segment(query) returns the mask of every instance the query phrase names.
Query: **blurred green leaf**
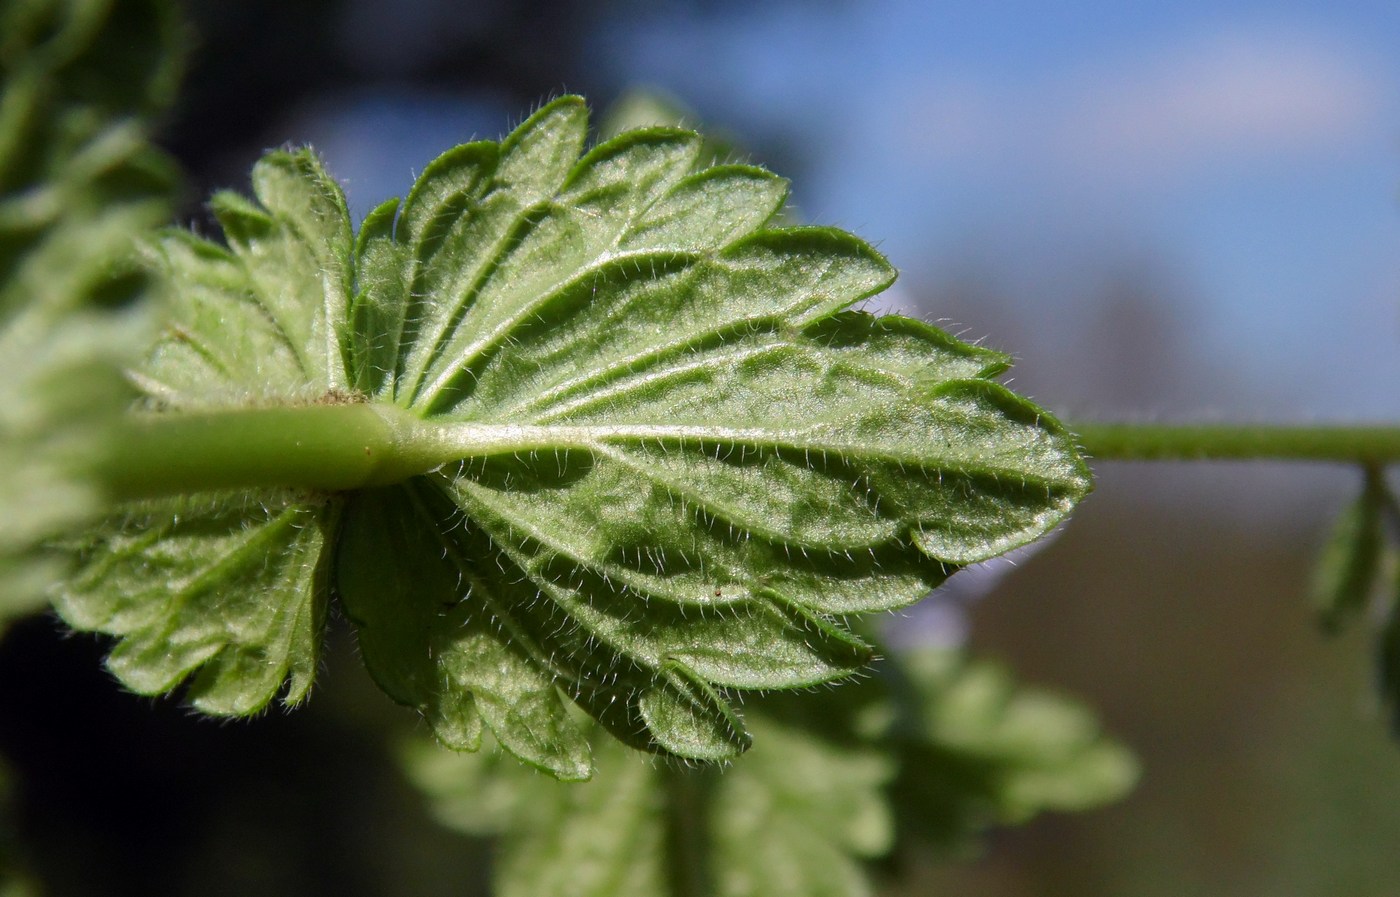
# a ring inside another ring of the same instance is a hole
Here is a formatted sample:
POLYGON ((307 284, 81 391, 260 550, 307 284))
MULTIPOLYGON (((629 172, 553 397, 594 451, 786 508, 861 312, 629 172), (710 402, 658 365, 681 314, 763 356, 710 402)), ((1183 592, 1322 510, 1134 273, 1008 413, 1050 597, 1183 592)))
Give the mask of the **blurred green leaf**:
POLYGON ((406 768, 444 825, 473 835, 501 835, 501 860, 496 876, 500 894, 602 895, 606 894, 861 895, 872 889, 863 861, 886 857, 900 840, 956 849, 990 826, 1023 823, 1040 812, 1080 810, 1120 799, 1137 780, 1137 764, 1124 748, 1104 736, 1092 714, 1074 702, 1032 689, 1019 689, 999 666, 969 660, 952 650, 902 652, 881 664, 874 678, 823 695, 773 694, 745 703, 746 724, 756 737, 756 748, 722 768, 690 770, 657 761, 595 736, 596 776, 586 785, 556 784, 529 774, 489 751, 470 756, 450 754, 416 741, 404 753, 406 768))
POLYGON ((1104 735, 1094 714, 1076 701, 1036 689, 1019 687, 1005 669, 992 662, 970 660, 955 650, 925 649, 900 653, 890 673, 901 708, 893 733, 893 745, 900 759, 900 777, 893 791, 904 830, 937 844, 957 848, 969 835, 991 826, 1022 823, 1044 811, 1078 811, 1110 803, 1123 797, 1138 780, 1138 765, 1126 748, 1104 735))
POLYGON ((692 894, 854 897, 869 892, 858 859, 879 856, 892 848, 892 821, 881 791, 893 774, 892 763, 872 747, 845 747, 820 740, 754 712, 747 722, 761 745, 727 768, 687 768, 648 758, 607 737, 594 738, 595 778, 589 783, 555 783, 529 773, 490 750, 474 755, 450 754, 428 743, 415 743, 406 753, 407 767, 416 784, 432 797, 434 812, 443 823, 466 833, 503 835, 495 879, 500 896, 548 894, 571 897, 685 897, 692 894))
POLYGON ((0 3, 0 353, 7 370, 0 382, 0 620, 38 607, 61 566, 35 552, 38 543, 103 510, 104 498, 89 476, 89 464, 130 396, 119 371, 141 348, 147 324, 146 277, 133 258, 134 241, 167 216, 177 176, 171 163, 145 140, 146 119, 169 102, 180 70, 179 28, 173 8, 165 2, 83 0, 0 3))
POLYGON ((1384 534, 1383 517, 1387 501, 1391 501, 1381 470, 1367 469, 1361 494, 1339 515, 1316 564, 1309 594, 1321 625, 1329 631, 1335 631, 1364 610, 1376 588, 1383 551, 1384 534))

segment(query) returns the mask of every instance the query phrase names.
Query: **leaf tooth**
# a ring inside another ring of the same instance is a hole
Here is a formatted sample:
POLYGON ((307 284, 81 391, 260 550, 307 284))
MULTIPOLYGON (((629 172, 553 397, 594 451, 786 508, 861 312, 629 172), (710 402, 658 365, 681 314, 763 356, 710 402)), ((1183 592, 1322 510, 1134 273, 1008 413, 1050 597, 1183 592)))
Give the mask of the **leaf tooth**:
POLYGON ((637 698, 639 712, 651 735, 665 749, 678 756, 696 760, 715 762, 731 759, 747 750, 752 745, 752 739, 742 721, 727 702, 697 674, 680 661, 668 660, 658 670, 656 683, 637 698))
POLYGON ((920 383, 932 386, 945 380, 977 378, 989 379, 1009 369, 1011 358, 1003 353, 962 342, 941 329, 918 319, 900 315, 874 315, 864 310, 846 310, 808 324, 802 331, 803 338, 813 340, 828 350, 858 359, 860 364, 871 365, 898 374, 911 385, 920 383))
POLYGON ((256 203, 231 190, 216 192, 210 199, 209 205, 226 237, 233 243, 246 246, 255 240, 266 236, 276 225, 273 216, 256 203))
POLYGON ((623 247, 667 248, 683 251, 720 250, 760 228, 780 210, 788 195, 789 183, 784 179, 756 166, 731 164, 716 166, 688 175, 648 208, 624 234, 621 243, 623 247))
POLYGON ((561 186, 559 201, 593 215, 620 218, 621 222, 614 226, 624 233, 632 228, 632 223, 666 198, 676 183, 690 171, 700 151, 701 139, 692 132, 669 128, 632 130, 596 146, 580 159, 561 186))
POLYGON ((412 306, 405 316, 409 326, 400 343, 408 350, 399 375, 409 381, 403 392, 415 398, 422 393, 425 380, 461 322, 468 307, 476 303, 492 275, 529 232, 531 220, 540 214, 539 206, 555 194, 576 161, 586 135, 587 109, 578 97, 565 97, 546 105, 500 144, 475 144, 471 154, 460 148, 451 165, 430 166, 419 181, 422 195, 434 196, 431 217, 418 212, 419 185, 410 196, 404 216, 415 236, 414 267, 408 292, 412 306), (440 245, 452 250, 446 284, 432 282, 439 268, 428 261, 440 245), (469 183, 461 186, 450 177, 454 166, 470 169, 469 183), (427 189, 432 180, 447 180, 450 185, 427 189), (439 307, 430 312, 430 301, 439 307))
POLYGON ((497 181, 523 191, 526 206, 556 193, 578 160, 587 136, 588 110, 585 102, 578 96, 564 96, 546 104, 511 133, 501 144, 501 158, 494 176, 497 181))
POLYGON ((412 258, 424 259, 423 245, 430 239, 427 235, 433 222, 442 221, 444 207, 463 198, 480 196, 488 187, 499 160, 499 145, 489 141, 478 141, 460 145, 441 154, 428 165, 417 179, 402 205, 393 234, 398 241, 413 247, 412 258))
POLYGON ((275 274, 268 265, 251 263, 261 255, 252 244, 238 253, 249 260, 250 281, 262 292, 262 301, 276 317, 279 325, 301 342, 308 376, 321 389, 346 389, 348 385, 340 341, 350 297, 352 231, 345 195, 313 150, 306 148, 294 151, 278 151, 265 154, 255 165, 251 176, 255 195, 271 214, 278 227, 266 253, 285 266, 280 278, 269 284, 265 279, 275 274), (304 281, 290 288, 285 281, 291 273, 299 273, 304 281))

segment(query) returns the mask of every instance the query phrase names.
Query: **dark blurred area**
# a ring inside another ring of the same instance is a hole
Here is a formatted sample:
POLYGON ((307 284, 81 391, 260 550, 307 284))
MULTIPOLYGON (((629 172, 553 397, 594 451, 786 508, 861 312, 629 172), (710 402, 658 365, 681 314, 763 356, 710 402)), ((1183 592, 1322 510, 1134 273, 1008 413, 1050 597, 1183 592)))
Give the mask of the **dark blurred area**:
MULTIPOLYGON (((1326 525, 1357 485, 1351 471, 1274 467, 1098 465, 1099 487, 1058 540, 1013 571, 973 609, 970 645, 1006 659, 1024 679, 1081 696, 1144 759, 1145 781, 1124 804, 1084 816, 1045 819, 991 837, 984 855, 963 866, 911 857, 912 878, 889 886, 889 894, 1073 895, 1386 895, 1395 893, 1395 840, 1400 834, 1400 759, 1371 694, 1369 647, 1360 633, 1324 639, 1304 608, 1303 582, 1326 525)), ((174 700, 148 700, 122 693, 101 668, 104 645, 44 617, 18 624, 0 643, 0 754, 9 765, 24 860, 50 895, 484 894, 490 849, 437 829, 396 769, 392 748, 415 723, 368 682, 346 627, 336 625, 318 686, 306 708, 233 723, 197 718, 174 700)), ((188 172, 188 200, 182 219, 202 222, 201 199, 216 188, 246 189, 247 170, 264 147, 317 139, 297 125, 345 96, 451 97, 484 110, 473 126, 495 138, 542 100, 566 92, 583 93, 600 110, 628 87, 601 42, 582 39, 610 17, 645 8, 650 15, 722 16, 731 4, 488 0, 207 2, 189 5, 196 44, 181 101, 164 130, 164 142, 188 172)), ((1066 335, 1045 308, 1024 308, 979 264, 943 283, 902 283, 908 304, 928 318, 955 320, 996 347, 1022 352, 1012 386, 1056 409, 1106 417, 1212 407, 1211 392, 1227 369, 1183 349, 1193 337, 1172 311, 1191 290, 1150 259, 1104 258, 1092 327, 1066 335), (1045 332, 1065 335, 1060 350, 1046 349, 1045 332)), ((792 134, 742 133, 756 157, 800 182, 805 164, 792 134)), ((427 148, 390 175, 402 185, 443 146, 427 148)), ((722 110, 701 108, 701 117, 727 127, 722 110)))
POLYGON ((600 4, 565 0, 537 2, 418 0, 389 4, 355 0, 310 0, 293 4, 259 0, 234 4, 208 1, 188 4, 197 41, 181 104, 166 133, 166 143, 186 167, 195 197, 205 197, 212 188, 240 185, 251 159, 268 146, 299 137, 275 132, 298 107, 325 95, 387 86, 404 92, 439 91, 489 95, 512 108, 525 110, 566 89, 591 95, 616 91, 617 87, 594 82, 576 39, 600 4))
MULTIPOLYGON (((448 146, 474 138, 497 139, 547 99, 566 93, 584 94, 597 112, 633 85, 620 79, 606 46, 590 38, 613 17, 634 10, 655 13, 658 6, 629 0, 586 2, 582 0, 483 0, 466 4, 442 0, 412 0, 390 4, 361 0, 314 0, 293 4, 256 0, 234 4, 201 0, 187 4, 195 38, 191 66, 178 107, 164 134, 164 143, 184 165, 189 177, 189 214, 198 218, 204 198, 215 189, 244 186, 250 164, 265 149, 287 143, 312 143, 318 112, 357 104, 372 105, 384 98, 412 108, 426 96, 491 110, 481 121, 462 121, 447 146, 427 148, 388 177, 405 191, 416 169, 448 146)), ((680 0, 660 5, 663 12, 714 17, 739 4, 723 0, 680 0)), ((765 158, 774 156, 773 147, 763 146, 765 158)), ((774 168, 787 159, 769 159, 774 168)))
POLYGON ((150 700, 126 693, 102 670, 103 647, 90 637, 66 635, 57 621, 44 616, 16 625, 0 647, 0 719, 0 753, 10 765, 15 792, 14 821, 20 833, 18 857, 47 895, 110 895, 383 894, 410 893, 467 895, 485 893, 486 849, 440 829, 424 814, 419 798, 400 777, 392 750, 413 725, 407 713, 388 703, 364 674, 345 628, 338 628, 328 648, 321 688, 307 706, 250 720, 221 721, 197 717, 175 700, 150 700))

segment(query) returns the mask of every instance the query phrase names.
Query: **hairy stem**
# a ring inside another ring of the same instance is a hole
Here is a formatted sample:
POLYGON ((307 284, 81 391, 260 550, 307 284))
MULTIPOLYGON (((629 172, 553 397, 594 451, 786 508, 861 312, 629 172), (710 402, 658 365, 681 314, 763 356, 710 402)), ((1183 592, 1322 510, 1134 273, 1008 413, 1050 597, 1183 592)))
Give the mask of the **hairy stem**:
POLYGON ((731 435, 739 431, 660 426, 598 427, 447 422, 427 422, 394 405, 353 403, 132 415, 118 431, 98 466, 98 475, 113 500, 126 500, 226 489, 281 487, 333 491, 394 484, 452 462, 498 455, 575 449, 588 450, 608 441, 731 435))
POLYGON ((118 432, 97 473, 112 498, 122 500, 235 488, 284 487, 333 491, 394 483, 437 466, 414 453, 413 419, 396 408, 357 404, 276 407, 219 411, 133 415, 118 432))
POLYGON ((1213 460, 1276 460, 1351 463, 1378 466, 1400 463, 1400 426, 1342 426, 1214 424, 1179 424, 1087 423, 1068 424, 1089 456, 1101 460, 1178 461, 1213 460))

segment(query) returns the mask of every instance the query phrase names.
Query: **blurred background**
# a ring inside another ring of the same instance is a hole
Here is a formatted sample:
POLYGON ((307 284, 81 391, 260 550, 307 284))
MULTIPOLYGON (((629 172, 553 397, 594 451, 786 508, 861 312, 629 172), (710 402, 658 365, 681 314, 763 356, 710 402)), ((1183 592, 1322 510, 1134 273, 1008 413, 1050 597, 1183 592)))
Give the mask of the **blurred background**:
MULTIPOLYGON (((198 41, 183 101, 164 133, 192 184, 184 220, 210 232, 200 201, 214 188, 245 188, 248 168, 265 147, 312 143, 345 187, 355 216, 400 193, 436 154, 469 138, 498 138, 546 98, 580 92, 599 110, 639 86, 665 93, 791 181, 800 217, 853 230, 879 247, 903 273, 881 306, 921 316, 1018 357, 1011 385, 1069 419, 1400 421, 1400 6, 1378 0, 1141 4, 1099 2, 934 4, 911 0, 797 2, 450 0, 249 0, 190 6, 198 41)), ((1302 602, 1307 570, 1332 517, 1358 485, 1351 470, 1278 466, 1096 464, 1099 488, 1055 541, 1035 556, 960 575, 912 637, 958 640, 1005 659, 1027 680, 1081 695, 1144 760, 1144 782, 1125 803, 1085 816, 1049 818, 989 838, 985 852, 956 867, 916 859, 916 875, 888 893, 1008 895, 1393 895, 1400 868, 1400 756, 1370 686, 1370 647, 1363 632, 1324 639, 1302 602)), ((384 733, 406 721, 373 691, 341 631, 309 709, 231 725, 193 719, 177 705, 120 695, 100 669, 101 645, 40 618, 17 627, 0 646, 0 745, 25 788, 18 816, 33 837, 32 864, 56 893, 479 894, 485 850, 434 828, 388 759, 384 733), (157 813, 135 803, 154 794, 157 813)))

